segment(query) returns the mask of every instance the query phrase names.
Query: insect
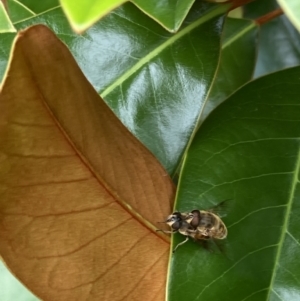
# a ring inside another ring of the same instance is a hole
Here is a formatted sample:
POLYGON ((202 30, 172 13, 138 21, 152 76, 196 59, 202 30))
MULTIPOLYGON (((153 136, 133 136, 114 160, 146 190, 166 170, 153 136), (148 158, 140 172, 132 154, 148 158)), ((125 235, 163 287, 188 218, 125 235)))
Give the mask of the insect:
POLYGON ((189 212, 182 212, 177 211, 168 216, 165 222, 171 229, 171 231, 167 231, 160 229, 156 231, 161 231, 165 233, 174 233, 178 232, 187 237, 184 241, 180 243, 174 248, 173 253, 175 252, 178 247, 182 245, 188 241, 190 237, 199 242, 206 248, 209 241, 222 240, 226 238, 228 232, 226 226, 220 217, 222 213, 227 206, 227 199, 209 210, 200 210, 196 209, 189 212))

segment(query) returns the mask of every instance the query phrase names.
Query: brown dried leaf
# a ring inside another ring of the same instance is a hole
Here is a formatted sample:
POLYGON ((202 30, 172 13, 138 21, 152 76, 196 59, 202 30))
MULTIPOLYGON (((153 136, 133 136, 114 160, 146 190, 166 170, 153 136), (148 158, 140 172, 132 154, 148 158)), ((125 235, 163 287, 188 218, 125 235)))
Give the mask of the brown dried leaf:
POLYGON ((21 32, 15 42, 13 56, 0 96, 0 253, 13 273, 29 288, 44 300, 142 300, 164 300, 164 295, 169 247, 168 238, 155 234, 156 222, 163 219, 169 213, 174 195, 174 188, 170 179, 153 155, 131 135, 110 110, 85 78, 67 48, 44 26, 38 25, 21 32))

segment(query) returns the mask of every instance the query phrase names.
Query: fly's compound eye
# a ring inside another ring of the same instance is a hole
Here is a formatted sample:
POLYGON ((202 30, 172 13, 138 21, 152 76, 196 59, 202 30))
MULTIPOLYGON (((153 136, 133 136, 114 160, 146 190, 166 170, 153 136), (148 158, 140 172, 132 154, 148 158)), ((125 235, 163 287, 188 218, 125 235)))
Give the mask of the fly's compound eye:
POLYGON ((190 224, 193 228, 197 228, 198 224, 199 225, 201 217, 200 212, 199 210, 193 210, 191 213, 192 217, 190 223, 190 224))
POLYGON ((180 221, 177 221, 173 223, 171 227, 172 227, 173 230, 180 230, 178 229, 182 226, 181 225, 180 221))

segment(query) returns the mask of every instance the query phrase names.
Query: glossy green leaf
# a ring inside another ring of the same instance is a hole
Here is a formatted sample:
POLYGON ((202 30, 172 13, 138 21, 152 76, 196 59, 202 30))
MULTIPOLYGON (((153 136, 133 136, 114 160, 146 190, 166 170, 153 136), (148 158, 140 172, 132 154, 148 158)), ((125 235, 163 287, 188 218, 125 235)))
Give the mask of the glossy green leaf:
POLYGON ((172 174, 178 163, 193 130, 210 88, 218 63, 223 17, 219 15, 226 10, 226 6, 214 6, 198 2, 194 6, 181 30, 175 34, 168 33, 152 19, 148 18, 133 5, 129 3, 117 9, 99 22, 83 35, 77 35, 73 33, 60 9, 55 9, 15 25, 20 29, 36 23, 48 24, 68 46, 86 76, 95 88, 128 128, 152 151, 168 171, 172 174))
POLYGON ((0 1, 0 34, 3 33, 10 32, 14 32, 16 31, 9 17, 2 1, 0 1))
POLYGON ((40 300, 29 291, 10 273, 1 260, 0 261, 0 284, 1 288, 0 293, 0 300, 3 301, 36 301, 40 300))
POLYGON ((32 17, 36 14, 35 13, 19 2, 13 1, 14 0, 9 0, 7 1, 10 20, 14 23, 18 22, 24 19, 32 17))
MULTIPOLYGON (((22 0, 18 1, 12 0, 7 0, 6 3, 7 3, 8 13, 5 17, 0 16, 0 27, 2 22, 7 21, 9 26, 10 30, 0 30, 0 32, 14 32, 16 31, 13 26, 13 24, 32 17, 47 10, 55 8, 59 5, 58 0, 35 1, 33 0, 22 0)), ((2 3, 0 0, 0 14, 4 8, 2 3)))
MULTIPOLYGON (((45 0, 41 1, 31 0, 18 0, 18 3, 22 4, 25 8, 31 11, 36 14, 40 14, 41 13, 59 6, 59 0, 45 0)), ((7 0, 13 2, 15 1, 13 0, 7 0)))
POLYGON ((93 0, 79 1, 81 2, 70 0, 60 0, 63 9, 72 26, 76 32, 82 32, 89 28, 93 24, 107 14, 112 10, 124 3, 128 0, 93 0))
MULTIPOLYGON (((217 252, 211 253, 191 241, 180 247, 172 257, 171 261, 168 294, 168 301, 182 300, 263 301, 278 300, 287 301, 300 299, 299 280, 300 263, 297 259, 300 255, 300 234, 299 230, 300 200, 299 174, 300 168, 300 108, 299 104, 300 86, 300 66, 266 76, 246 85, 229 98, 210 114, 198 132, 185 158, 178 189, 176 208, 181 211, 197 208, 208 208, 226 199, 231 199, 231 209, 224 221, 228 228, 228 239, 224 243, 227 251, 223 255, 217 252)), ((175 243, 183 240, 182 236, 176 234, 175 243)))
POLYGON ((258 27, 253 21, 242 19, 227 18, 225 25, 222 42, 222 47, 221 58, 218 70, 218 72, 207 101, 201 119, 204 120, 208 114, 231 94, 245 83, 251 80, 254 71, 256 55, 256 51, 258 27))
MULTIPOLYGON (((84 31, 94 24, 97 21, 114 9, 127 1, 128 0, 108 0, 104 1, 98 0, 91 0, 78 2, 70 0, 60 0, 62 6, 72 26, 76 32, 80 32, 84 31)), ((191 7, 195 0, 175 1, 169 1, 165 0, 161 1, 151 0, 147 1, 139 0, 132 0, 133 3, 149 16, 160 24, 170 32, 176 32, 179 28, 187 15, 191 7)))
POLYGON ((0 84, 6 68, 10 52, 10 49, 12 45, 13 40, 16 34, 17 33, 0 33, 0 37, 1 41, 0 46, 0 84))
POLYGON ((175 32, 178 30, 189 11, 195 0, 187 0, 183 1, 179 0, 174 1, 162 0, 159 1, 155 0, 150 0, 146 1, 142 0, 133 0, 132 2, 138 6, 141 10, 154 19, 169 31, 171 32, 175 32))
MULTIPOLYGON (((22 0, 18 1, 12 0, 7 0, 7 4, 9 12, 9 22, 13 22, 15 24, 20 23, 15 27, 19 28, 25 24, 31 24, 32 20, 37 20, 35 15, 42 14, 38 19, 43 18, 43 12, 53 9, 59 5, 58 0, 46 0, 42 1, 30 0, 22 0), (25 19, 26 21, 21 22, 25 19)), ((1 41, 0 46, 0 82, 1 82, 6 68, 12 43, 16 33, 7 33, 7 30, 4 34, 0 29, 0 37, 1 41)), ((57 25, 61 20, 50 20, 46 18, 46 22, 54 23, 52 25, 57 25)), ((9 31, 16 32, 15 28, 14 30, 9 31)), ((2 3, 0 0, 0 7, 2 3)))
MULTIPOLYGON (((214 10, 200 18, 198 10, 202 8, 199 3, 188 17, 181 31, 174 35, 156 31, 159 37, 154 37, 149 31, 147 35, 148 39, 143 41, 143 47, 148 46, 142 58, 134 62, 131 58, 126 60, 128 63, 131 59, 131 66, 102 91, 101 95, 109 104, 122 121, 159 159, 171 175, 176 167, 196 124, 202 107, 205 101, 217 67, 218 61, 222 17, 213 17, 218 12, 214 10)), ((139 57, 132 53, 137 58, 139 57)))
POLYGON ((283 10, 287 16, 296 28, 300 31, 300 2, 297 0, 277 0, 283 10))
MULTIPOLYGON (((299 33, 290 22, 284 14, 262 25, 260 31, 259 38, 257 62, 254 75, 256 77, 283 69, 289 67, 300 65, 300 35, 299 33)), ((278 8, 276 0, 265 0, 263 1, 255 1, 247 5, 245 9, 245 17, 255 19, 260 17, 278 8)))

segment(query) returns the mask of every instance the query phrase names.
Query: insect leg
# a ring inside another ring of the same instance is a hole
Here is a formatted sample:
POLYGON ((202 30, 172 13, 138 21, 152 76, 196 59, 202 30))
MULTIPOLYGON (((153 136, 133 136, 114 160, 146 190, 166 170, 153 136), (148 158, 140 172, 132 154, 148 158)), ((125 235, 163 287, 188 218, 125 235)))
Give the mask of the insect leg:
POLYGON ((176 231, 167 231, 160 229, 156 229, 156 232, 162 232, 168 234, 172 234, 178 232, 176 231))
POLYGON ((187 228, 186 233, 188 233, 189 236, 189 234, 198 233, 198 230, 192 229, 188 229, 187 228))
POLYGON ((173 253, 175 253, 176 249, 180 246, 187 242, 189 238, 188 235, 185 240, 182 242, 178 244, 176 244, 178 245, 174 248, 173 253))

